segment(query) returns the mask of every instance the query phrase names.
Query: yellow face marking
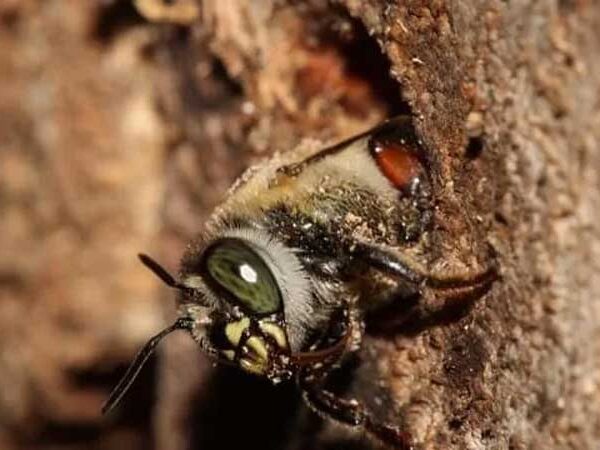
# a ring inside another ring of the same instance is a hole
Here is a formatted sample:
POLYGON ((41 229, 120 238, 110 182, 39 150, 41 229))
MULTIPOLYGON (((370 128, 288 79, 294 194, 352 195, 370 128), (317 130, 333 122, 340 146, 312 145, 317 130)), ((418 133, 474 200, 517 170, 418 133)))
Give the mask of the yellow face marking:
POLYGON ((235 351, 233 350, 223 350, 222 353, 228 360, 233 361, 235 357, 235 351))
POLYGON ((274 338, 279 347, 284 350, 288 349, 287 337, 283 329, 278 325, 273 323, 267 322, 259 322, 259 327, 264 333, 269 335, 274 338))
POLYGON ((244 370, 248 372, 260 375, 264 374, 265 370, 265 365, 245 358, 241 358, 239 364, 240 362, 240 367, 244 370))
POLYGON ((232 345, 237 347, 240 341, 242 335, 245 330, 249 327, 250 323, 250 318, 243 318, 236 322, 232 322, 228 323, 225 327, 225 334, 228 339, 232 345))
POLYGON ((248 339, 246 344, 250 349, 254 351, 258 357, 266 362, 268 359, 269 353, 268 355, 268 350, 264 341, 261 337, 253 336, 248 339))

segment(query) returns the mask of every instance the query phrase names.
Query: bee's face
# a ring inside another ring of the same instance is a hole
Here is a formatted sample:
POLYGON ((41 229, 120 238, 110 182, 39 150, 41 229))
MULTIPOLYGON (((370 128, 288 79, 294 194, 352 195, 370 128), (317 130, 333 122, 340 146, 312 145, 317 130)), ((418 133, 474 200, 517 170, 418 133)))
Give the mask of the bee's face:
POLYGON ((322 283, 315 280, 306 269, 300 251, 285 244, 265 231, 252 227, 237 226, 218 230, 215 236, 205 238, 203 243, 191 248, 183 259, 180 280, 182 295, 180 299, 182 314, 194 323, 190 330, 193 337, 208 354, 220 361, 235 365, 250 373, 264 376, 274 383, 290 378, 302 367, 334 361, 343 353, 349 332, 346 319, 341 319, 325 340, 321 339, 324 333, 320 325, 329 326, 330 312, 327 305, 314 303, 326 289, 322 283))
POLYGON ((197 322, 203 325, 196 328, 194 335, 210 354, 225 362, 232 363, 249 372, 265 376, 274 381, 290 377, 289 363, 291 351, 287 335, 284 308, 283 290, 280 285, 279 273, 268 260, 268 249, 260 249, 259 244, 237 237, 225 237, 211 242, 198 258, 186 265, 188 271, 183 277, 183 283, 189 288, 182 302, 191 301, 193 312, 196 298, 201 298, 206 307, 201 309, 197 322))

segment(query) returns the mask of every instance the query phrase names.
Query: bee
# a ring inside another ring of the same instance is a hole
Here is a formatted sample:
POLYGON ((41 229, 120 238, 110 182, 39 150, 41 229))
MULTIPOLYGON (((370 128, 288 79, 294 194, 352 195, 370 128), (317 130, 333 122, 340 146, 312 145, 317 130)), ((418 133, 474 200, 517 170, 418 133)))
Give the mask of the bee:
POLYGON ((205 353, 218 362, 232 365, 276 383, 294 379, 311 408, 340 423, 362 429, 379 440, 398 448, 409 448, 409 438, 394 424, 378 423, 358 400, 341 398, 325 388, 328 376, 343 364, 345 357, 360 349, 365 327, 365 313, 381 305, 402 301, 432 291, 480 292, 494 280, 495 268, 462 277, 443 277, 430 275, 419 261, 418 254, 411 250, 431 224, 434 195, 431 178, 432 156, 418 137, 409 116, 399 116, 338 144, 323 149, 306 146, 278 155, 247 171, 231 188, 226 198, 209 219, 201 236, 189 246, 182 259, 179 275, 175 278, 148 256, 140 255, 141 261, 166 284, 177 291, 179 308, 177 321, 146 342, 103 407, 104 414, 117 405, 161 339, 175 330, 186 330, 205 353))

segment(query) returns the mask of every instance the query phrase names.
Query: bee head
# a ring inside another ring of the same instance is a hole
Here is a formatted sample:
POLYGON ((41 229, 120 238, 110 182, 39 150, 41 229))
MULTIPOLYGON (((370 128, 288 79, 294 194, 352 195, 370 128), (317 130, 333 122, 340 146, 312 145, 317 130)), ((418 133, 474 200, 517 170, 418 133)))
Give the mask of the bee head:
POLYGON ((300 294, 308 289, 308 281, 303 278, 301 266, 290 266, 278 260, 283 247, 272 242, 256 239, 257 232, 235 230, 213 240, 200 251, 193 251, 185 257, 182 267, 181 283, 185 286, 181 300, 183 314, 193 318, 194 322, 201 325, 192 329, 192 335, 204 350, 221 361, 236 365, 248 372, 265 376, 274 381, 288 378, 291 374, 287 367, 292 350, 286 317, 286 307, 289 291, 289 276, 300 281, 300 294))
POLYGON ((235 365, 248 372, 266 377, 274 383, 290 378, 294 372, 294 353, 299 353, 310 325, 314 320, 311 283, 294 251, 259 230, 241 228, 226 231, 200 247, 190 249, 183 259, 181 273, 178 280, 148 256, 140 255, 141 261, 167 285, 179 291, 180 316, 175 323, 150 339, 137 355, 126 373, 109 397, 103 408, 105 413, 114 408, 128 389, 146 361, 162 338, 176 330, 186 330, 207 354, 221 362, 235 365))

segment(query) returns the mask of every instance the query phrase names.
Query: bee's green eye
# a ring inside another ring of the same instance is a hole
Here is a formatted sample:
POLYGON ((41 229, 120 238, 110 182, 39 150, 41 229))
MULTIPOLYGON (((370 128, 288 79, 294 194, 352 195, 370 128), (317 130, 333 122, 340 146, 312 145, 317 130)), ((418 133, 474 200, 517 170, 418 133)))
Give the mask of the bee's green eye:
POLYGON ((261 257, 240 239, 226 239, 219 242, 208 251, 205 263, 209 275, 220 287, 236 298, 242 306, 257 314, 268 314, 278 311, 281 307, 282 303, 280 291, 273 275, 261 257))

